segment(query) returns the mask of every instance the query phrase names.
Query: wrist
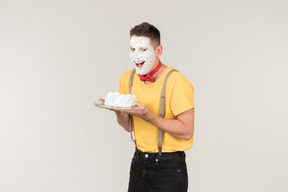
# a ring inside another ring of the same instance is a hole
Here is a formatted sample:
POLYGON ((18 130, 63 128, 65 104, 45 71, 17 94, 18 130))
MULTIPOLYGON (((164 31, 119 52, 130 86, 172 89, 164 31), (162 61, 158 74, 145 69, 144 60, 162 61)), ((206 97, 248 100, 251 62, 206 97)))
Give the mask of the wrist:
POLYGON ((153 118, 153 114, 147 110, 147 111, 144 115, 144 120, 148 121, 146 122, 151 122, 153 118))
POLYGON ((117 117, 120 117, 125 116, 125 113, 124 113, 120 111, 114 111, 117 117))

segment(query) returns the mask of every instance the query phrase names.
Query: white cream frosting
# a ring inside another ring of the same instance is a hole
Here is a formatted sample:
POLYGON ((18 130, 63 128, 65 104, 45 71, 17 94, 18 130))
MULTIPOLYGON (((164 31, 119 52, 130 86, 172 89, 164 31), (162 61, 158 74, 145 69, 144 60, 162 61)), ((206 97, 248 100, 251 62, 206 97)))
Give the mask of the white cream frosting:
POLYGON ((132 63, 135 69, 137 74, 141 75, 145 75, 149 73, 153 70, 153 68, 155 65, 156 58, 156 54, 151 42, 150 38, 141 36, 132 36, 129 43, 130 49, 130 53, 129 55, 132 63))
POLYGON ((110 92, 106 95, 105 99, 105 103, 104 104, 109 106, 124 107, 131 107, 136 105, 136 96, 134 95, 126 94, 128 95, 122 94, 117 93, 119 92, 110 92))

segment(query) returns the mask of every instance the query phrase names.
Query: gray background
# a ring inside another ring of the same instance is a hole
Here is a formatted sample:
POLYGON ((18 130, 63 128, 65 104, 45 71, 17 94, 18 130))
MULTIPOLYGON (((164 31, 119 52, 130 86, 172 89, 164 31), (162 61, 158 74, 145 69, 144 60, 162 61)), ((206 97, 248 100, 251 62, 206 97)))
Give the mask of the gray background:
POLYGON ((288 191, 286 182, 288 177, 287 109, 288 105, 287 72, 288 56, 288 2, 284 0, 205 0, 183 1, 162 0, 82 1, 55 0, 45 1, 17 1, 0 0, 0 179, 0 192, 58 192, 127 191, 130 161, 134 150, 129 135, 117 125, 115 115, 111 112, 95 107, 92 103, 110 91, 117 91, 119 78, 127 70, 131 69, 128 54, 129 31, 131 27, 144 21, 150 22, 159 28, 162 34, 162 44, 164 48, 162 62, 179 70, 193 83, 195 90, 196 115, 195 120, 195 143, 192 149, 186 153, 189 170, 189 191, 198 192, 220 191, 225 192, 256 191, 269 192, 273 191, 284 192, 288 191))

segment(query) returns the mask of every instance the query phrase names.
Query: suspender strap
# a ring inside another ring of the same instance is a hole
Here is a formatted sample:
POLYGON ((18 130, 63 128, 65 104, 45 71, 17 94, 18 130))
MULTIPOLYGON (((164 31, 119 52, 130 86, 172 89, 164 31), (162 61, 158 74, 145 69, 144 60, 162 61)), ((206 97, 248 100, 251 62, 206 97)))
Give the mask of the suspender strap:
MULTIPOLYGON (((165 78, 162 89, 160 104, 160 117, 164 118, 165 116, 165 100, 166 86, 167 80, 169 76, 170 76, 172 72, 177 71, 176 69, 173 69, 169 71, 165 78)), ((162 156, 162 144, 163 136, 163 132, 162 130, 158 128, 158 144, 159 156, 162 156)))
POLYGON ((131 74, 129 84, 129 94, 131 94, 131 89, 133 84, 133 80, 135 73, 135 69, 134 69, 131 74))
MULTIPOLYGON (((177 71, 176 69, 173 69, 169 71, 165 78, 162 89, 160 103, 160 117, 164 118, 165 116, 165 101, 166 85, 168 77, 170 76, 172 72, 177 71)), ((163 132, 162 130, 158 128, 158 145, 159 155, 162 156, 162 148, 163 132)), ((130 130, 131 138, 134 142, 136 147, 137 147, 136 141, 133 136, 132 131, 132 118, 129 114, 129 126, 130 130)), ((133 81, 135 73, 135 69, 134 69, 131 74, 129 84, 129 94, 131 94, 132 84, 133 86, 133 81)))
MULTIPOLYGON (((135 144, 135 145, 137 148, 136 139, 134 139, 132 131, 132 117, 133 116, 129 115, 129 123, 130 135, 132 140, 135 144)), ((133 80, 135 73, 135 69, 134 69, 131 74, 129 84, 129 94, 131 94, 132 84, 133 86, 133 80)))

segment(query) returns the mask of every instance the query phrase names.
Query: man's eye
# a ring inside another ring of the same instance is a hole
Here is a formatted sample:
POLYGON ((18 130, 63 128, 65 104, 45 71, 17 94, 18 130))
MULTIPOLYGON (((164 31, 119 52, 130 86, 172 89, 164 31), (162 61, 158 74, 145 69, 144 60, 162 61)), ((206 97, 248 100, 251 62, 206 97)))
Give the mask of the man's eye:
POLYGON ((131 51, 135 51, 135 48, 130 48, 131 51))
POLYGON ((142 48, 142 50, 144 53, 147 49, 148 48, 142 48))

